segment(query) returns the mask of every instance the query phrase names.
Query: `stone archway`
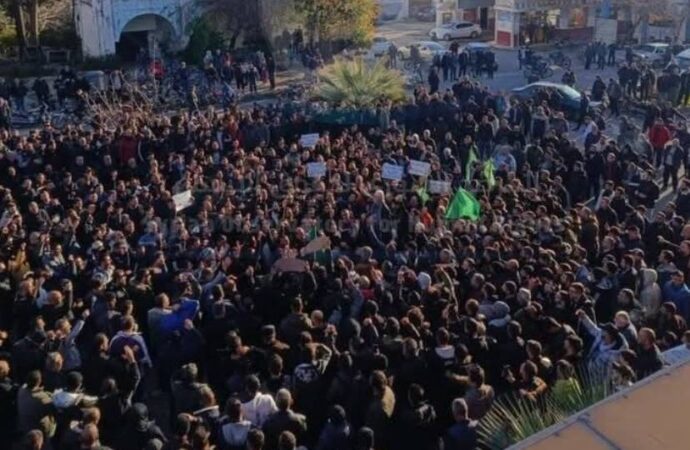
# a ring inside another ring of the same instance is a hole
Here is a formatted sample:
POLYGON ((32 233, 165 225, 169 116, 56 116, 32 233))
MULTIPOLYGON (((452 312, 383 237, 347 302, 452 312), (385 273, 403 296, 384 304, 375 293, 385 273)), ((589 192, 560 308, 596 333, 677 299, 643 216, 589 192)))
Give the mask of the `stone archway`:
POLYGON ((118 55, 127 60, 134 60, 139 52, 144 51, 151 57, 158 57, 163 53, 175 49, 176 44, 180 37, 178 32, 172 22, 164 16, 153 13, 144 13, 133 17, 128 20, 120 30, 116 44, 116 51, 118 55))

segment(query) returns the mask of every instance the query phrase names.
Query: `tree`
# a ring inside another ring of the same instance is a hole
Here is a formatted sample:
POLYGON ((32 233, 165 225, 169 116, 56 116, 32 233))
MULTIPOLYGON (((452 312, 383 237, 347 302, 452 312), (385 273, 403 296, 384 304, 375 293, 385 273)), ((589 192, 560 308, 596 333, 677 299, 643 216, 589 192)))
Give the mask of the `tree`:
POLYGON ((204 18, 200 18, 191 23, 191 29, 190 38, 184 53, 186 61, 193 64, 201 64, 206 51, 224 47, 224 43, 222 35, 215 30, 204 18))
POLYGON ((398 71, 386 68, 384 64, 380 62, 372 66, 367 65, 360 58, 353 61, 347 61, 339 60, 319 71, 320 82, 315 94, 316 99, 329 102, 334 105, 345 106, 357 108, 369 108, 375 106, 380 100, 401 101, 405 99, 405 91, 403 79, 398 71))
POLYGON ((20 54, 23 58, 27 48, 33 46, 38 48, 41 44, 41 33, 49 28, 56 29, 72 25, 72 0, 0 0, 0 6, 10 13, 14 22, 20 54))
POLYGON ((304 23, 309 41, 341 39, 350 40, 359 45, 363 45, 369 42, 373 36, 374 28, 374 22, 378 12, 378 7, 375 0, 295 0, 295 9, 304 15, 304 23))

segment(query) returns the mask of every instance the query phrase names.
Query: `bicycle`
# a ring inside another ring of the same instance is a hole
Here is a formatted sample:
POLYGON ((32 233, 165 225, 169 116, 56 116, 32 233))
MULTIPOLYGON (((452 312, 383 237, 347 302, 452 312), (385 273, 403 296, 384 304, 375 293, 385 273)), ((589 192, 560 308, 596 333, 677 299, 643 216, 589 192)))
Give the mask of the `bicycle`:
POLYGON ((410 84, 414 85, 419 84, 424 84, 425 80, 424 75, 422 71, 422 63, 418 63, 410 68, 406 68, 406 77, 410 84))

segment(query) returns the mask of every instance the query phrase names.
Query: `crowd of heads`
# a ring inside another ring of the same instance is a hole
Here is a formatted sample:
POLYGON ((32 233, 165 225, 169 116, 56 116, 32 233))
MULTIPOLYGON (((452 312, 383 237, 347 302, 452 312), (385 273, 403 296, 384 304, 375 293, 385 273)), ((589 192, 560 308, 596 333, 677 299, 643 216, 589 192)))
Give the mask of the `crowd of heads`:
POLYGON ((580 373, 596 371, 619 390, 663 368, 662 351, 681 344, 690 312, 690 223, 690 181, 679 180, 674 200, 658 208, 657 167, 687 161, 687 129, 664 108, 653 109, 643 128, 607 137, 603 121, 583 117, 576 135, 549 91, 530 99, 510 99, 464 77, 443 93, 417 89, 413 101, 376 108, 377 125, 317 127, 304 107, 293 103, 166 115, 128 108, 105 124, 93 115, 88 126, 42 127, 26 133, 0 129, 0 434, 27 448, 204 449, 402 449, 475 448, 478 425, 500 395, 516 395, 531 405, 578 382, 580 373), (480 201, 480 219, 445 219, 454 192, 462 187, 480 201), (427 177, 405 174, 396 182, 381 176, 384 163, 406 166, 412 161, 429 163, 427 177), (314 145, 301 145, 299 137, 313 131, 321 133, 314 145), (325 175, 311 177, 309 163, 325 163, 325 175), (429 192, 428 181, 447 182, 444 192, 429 192))

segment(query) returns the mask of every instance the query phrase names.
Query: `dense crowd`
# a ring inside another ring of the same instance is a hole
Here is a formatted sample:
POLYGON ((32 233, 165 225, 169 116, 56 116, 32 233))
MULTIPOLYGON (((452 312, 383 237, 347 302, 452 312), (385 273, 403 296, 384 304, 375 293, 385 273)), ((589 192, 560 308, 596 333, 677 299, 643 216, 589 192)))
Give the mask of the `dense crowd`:
POLYGON ((377 126, 324 128, 314 146, 301 144, 300 136, 311 131, 309 116, 300 105, 288 104, 207 113, 182 111, 170 117, 124 108, 112 127, 91 116, 90 125, 55 129, 48 125, 24 134, 0 128, 0 436, 26 449, 295 449, 298 445, 317 450, 474 449, 478 444, 478 425, 500 395, 515 395, 536 406, 548 393, 578 390, 578 373, 596 371, 620 390, 662 368, 661 352, 687 339, 686 322, 690 313, 690 181, 676 178, 688 158, 688 128, 663 106, 650 108, 643 130, 625 120, 618 137, 606 136, 604 119, 583 111, 576 135, 548 89, 523 102, 493 92, 463 77, 444 93, 416 89, 414 102, 376 107, 377 126), (445 220, 452 193, 462 186, 480 201, 480 220, 445 220), (406 174, 399 182, 381 177, 384 163, 407 166, 412 160, 430 163, 428 178, 406 174), (656 171, 663 167, 677 189, 675 200, 662 208, 654 208, 660 193, 656 171), (427 181, 448 181, 448 191, 428 193, 427 181), (325 162, 326 174, 311 179, 308 164, 325 162), (177 202, 189 190, 194 195, 188 204, 177 202), (487 176, 485 160, 496 170, 487 176))

